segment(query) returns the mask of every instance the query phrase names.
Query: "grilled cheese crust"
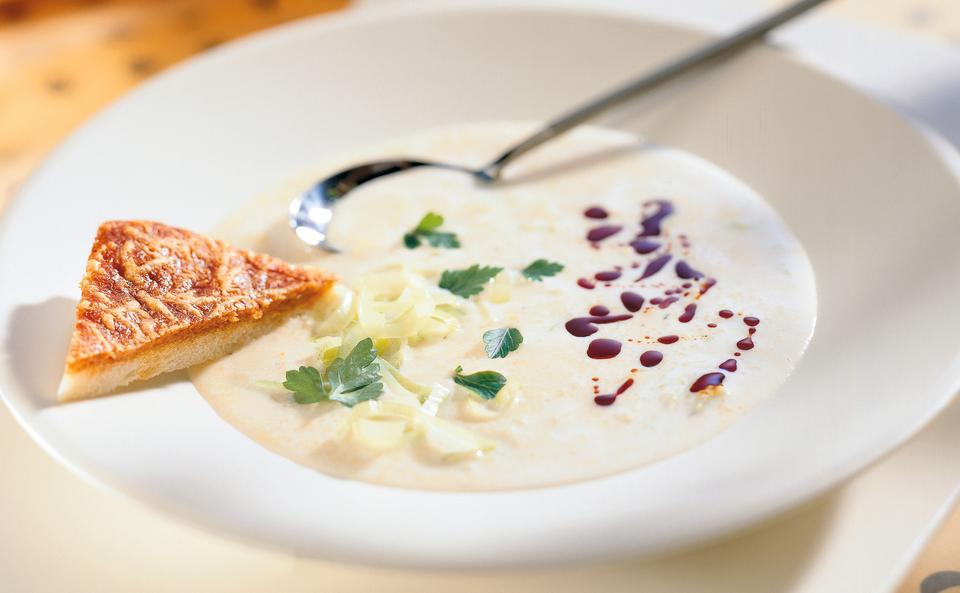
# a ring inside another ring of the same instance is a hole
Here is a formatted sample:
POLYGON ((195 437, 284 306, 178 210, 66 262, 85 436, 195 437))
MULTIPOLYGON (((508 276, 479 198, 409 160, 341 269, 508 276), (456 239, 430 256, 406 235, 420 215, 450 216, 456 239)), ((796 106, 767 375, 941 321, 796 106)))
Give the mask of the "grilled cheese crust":
POLYGON ((267 330, 289 315, 308 308, 333 285, 334 277, 317 270, 291 265, 270 256, 233 248, 224 242, 185 230, 150 221, 109 221, 99 226, 81 285, 81 295, 60 394, 61 401, 98 395, 127 383, 202 362, 223 355, 257 335, 257 327, 267 330), (118 367, 126 370, 116 377, 118 367))

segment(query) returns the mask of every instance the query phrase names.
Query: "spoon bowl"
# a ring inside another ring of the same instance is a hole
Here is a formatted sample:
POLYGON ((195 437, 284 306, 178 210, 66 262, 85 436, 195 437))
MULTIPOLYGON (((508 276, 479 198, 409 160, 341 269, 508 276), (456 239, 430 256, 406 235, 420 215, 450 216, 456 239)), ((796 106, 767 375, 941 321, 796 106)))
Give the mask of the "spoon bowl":
POLYGON ((322 180, 300 194, 294 197, 289 206, 289 224, 300 240, 312 247, 320 248, 333 253, 340 251, 328 242, 328 227, 333 217, 333 208, 336 202, 358 186, 377 178, 420 167, 434 167, 460 171, 472 175, 479 181, 485 183, 493 182, 494 178, 484 170, 475 170, 460 166, 443 163, 404 159, 398 159, 368 163, 343 170, 322 180))

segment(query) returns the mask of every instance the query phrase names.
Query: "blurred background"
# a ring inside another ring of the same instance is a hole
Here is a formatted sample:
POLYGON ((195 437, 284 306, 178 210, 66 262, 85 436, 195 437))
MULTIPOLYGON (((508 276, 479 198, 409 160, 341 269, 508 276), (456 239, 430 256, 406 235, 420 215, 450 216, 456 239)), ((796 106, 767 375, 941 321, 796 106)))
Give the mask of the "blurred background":
MULTIPOLYGON (((341 10, 358 2, 346 0, 0 0, 0 211, 43 156, 87 118, 125 92, 168 67, 195 54, 210 51, 231 39, 302 17, 341 10)), ((99 585, 117 578, 118 591, 140 590, 149 583, 151 590, 179 591, 177 584, 194 583, 192 590, 204 591, 227 571, 240 583, 245 573, 288 578, 292 574, 314 574, 302 561, 265 556, 238 544, 196 532, 148 512, 130 501, 111 498, 80 481, 43 454, 13 422, 6 409, 0 407, 0 507, 0 593, 54 591, 104 591, 99 585), (179 545, 188 537, 192 562, 184 563, 179 545), (150 541, 137 540, 146 533, 150 541)), ((960 0, 837 0, 824 9, 838 20, 858 23, 960 52, 960 0)), ((955 512, 910 572, 900 592, 918 592, 927 578, 923 593, 935 593, 960 586, 960 514, 955 512), (953 576, 930 580, 932 574, 949 574, 953 576)), ((337 590, 352 579, 350 569, 327 567, 322 585, 305 579, 303 590, 337 590)), ((781 3, 771 0, 711 0, 737 7, 781 3)), ((368 0, 360 4, 402 4, 402 0, 368 0)), ((946 107, 956 115, 952 121, 960 121, 960 104, 946 107)))
MULTIPOLYGON (((206 51, 239 36, 301 17, 343 9, 351 0, 0 0, 0 204, 52 146, 74 127, 117 96, 152 75, 196 53, 206 51)), ((960 0, 837 0, 825 9, 843 18, 867 23, 960 48, 960 0)), ((773 0, 713 0, 741 8, 744 4, 779 4, 773 0)), ((360 4, 380 4, 389 0, 368 0, 360 4)))

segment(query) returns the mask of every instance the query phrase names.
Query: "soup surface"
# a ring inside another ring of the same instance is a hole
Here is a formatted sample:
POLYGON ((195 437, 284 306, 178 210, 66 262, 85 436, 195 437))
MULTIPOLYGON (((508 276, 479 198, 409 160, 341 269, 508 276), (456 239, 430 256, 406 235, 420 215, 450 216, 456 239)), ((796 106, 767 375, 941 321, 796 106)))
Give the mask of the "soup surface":
POLYGON ((813 272, 800 245, 774 211, 750 188, 712 165, 681 151, 651 146, 624 132, 583 127, 521 159, 509 169, 506 184, 483 188, 466 175, 442 170, 416 170, 370 182, 338 204, 330 241, 344 251, 334 255, 304 248, 285 224, 288 199, 315 180, 357 162, 404 156, 480 165, 531 129, 530 124, 498 123, 438 129, 332 159, 232 216, 217 233, 235 244, 334 272, 342 281, 311 316, 298 317, 229 356, 192 372, 197 389, 223 418, 272 451, 327 474, 381 484, 420 489, 481 490, 535 487, 587 479, 643 466, 685 450, 713 436, 777 389, 793 369, 813 330, 816 308, 813 272), (382 392, 372 401, 297 403, 294 391, 281 385, 289 371, 311 366, 319 377, 368 336, 377 352, 382 392), (442 225, 433 217, 415 232, 427 213, 442 215, 442 225))

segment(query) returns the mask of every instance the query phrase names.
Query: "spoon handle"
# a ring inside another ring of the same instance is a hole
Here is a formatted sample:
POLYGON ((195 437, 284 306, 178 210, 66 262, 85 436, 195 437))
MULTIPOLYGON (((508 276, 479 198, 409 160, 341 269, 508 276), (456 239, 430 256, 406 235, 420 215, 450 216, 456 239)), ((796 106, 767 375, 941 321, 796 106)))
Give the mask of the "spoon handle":
POLYGON ((825 2, 827 0, 802 0, 793 3, 744 28, 733 34, 698 48, 678 58, 635 80, 631 81, 580 106, 550 122, 547 126, 508 150, 491 163, 483 172, 491 180, 496 180, 505 166, 521 155, 610 109, 626 101, 676 78, 694 68, 712 60, 731 55, 762 38, 770 31, 825 2))

